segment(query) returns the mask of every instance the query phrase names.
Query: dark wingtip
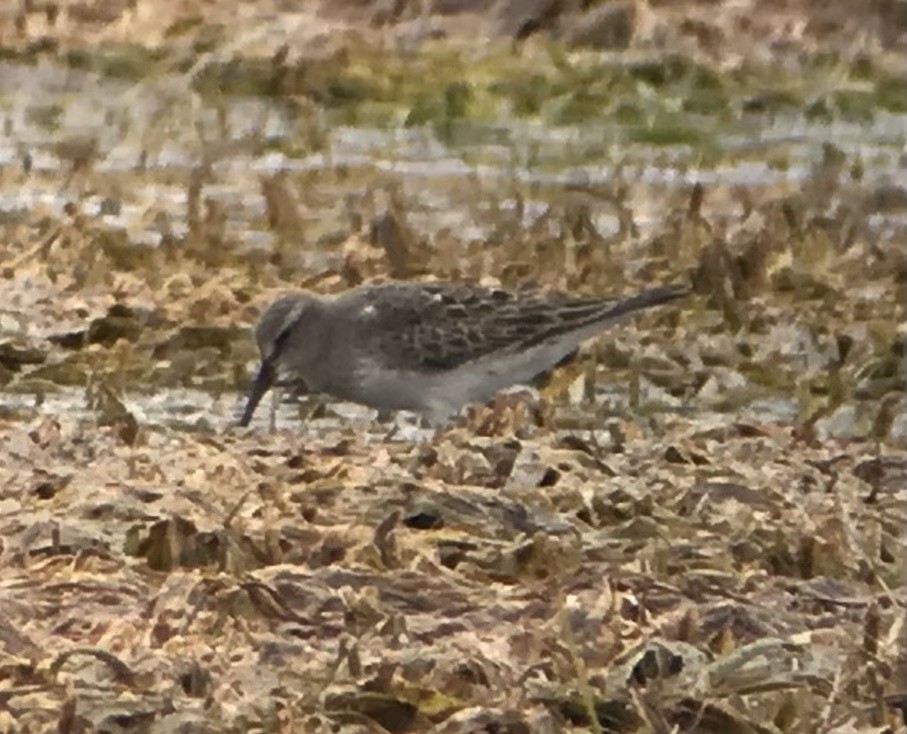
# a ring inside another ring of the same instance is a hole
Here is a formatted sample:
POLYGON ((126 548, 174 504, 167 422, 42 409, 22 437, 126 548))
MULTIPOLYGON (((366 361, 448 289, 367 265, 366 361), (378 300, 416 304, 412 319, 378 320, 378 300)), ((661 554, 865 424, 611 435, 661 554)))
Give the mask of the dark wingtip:
POLYGON ((244 428, 249 425, 253 416, 254 412, 262 398, 273 385, 275 377, 275 372, 270 360, 263 360, 255 379, 249 391, 245 408, 243 413, 237 425, 244 428))
POLYGON ((612 311, 612 315, 617 316, 660 305, 689 295, 690 289, 686 286, 679 284, 672 284, 648 289, 628 298, 618 302, 612 311))
POLYGON ((640 296, 646 297, 651 305, 656 305, 684 297, 690 294, 690 288, 681 284, 672 284, 654 288, 643 292, 640 296))

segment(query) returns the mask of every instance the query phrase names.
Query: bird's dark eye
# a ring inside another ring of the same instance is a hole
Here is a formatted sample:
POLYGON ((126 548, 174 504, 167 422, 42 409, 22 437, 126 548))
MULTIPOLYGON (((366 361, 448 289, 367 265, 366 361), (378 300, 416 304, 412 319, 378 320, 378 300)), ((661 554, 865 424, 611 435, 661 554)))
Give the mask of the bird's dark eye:
POLYGON ((283 345, 286 341, 288 337, 290 332, 290 328, 286 328, 277 335, 274 343, 275 349, 283 345))
POLYGON ((278 358, 289 336, 292 324, 278 333, 274 341, 268 354, 262 356, 267 359, 273 361, 278 358))

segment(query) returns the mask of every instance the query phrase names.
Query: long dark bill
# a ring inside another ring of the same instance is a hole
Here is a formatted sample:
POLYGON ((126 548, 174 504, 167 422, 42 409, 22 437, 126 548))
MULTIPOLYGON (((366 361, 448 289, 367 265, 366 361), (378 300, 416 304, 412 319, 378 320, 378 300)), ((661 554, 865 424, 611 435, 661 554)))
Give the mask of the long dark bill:
POLYGON ((265 358, 262 362, 257 374, 248 394, 245 408, 243 414, 238 423, 239 427, 245 427, 249 425, 258 404, 274 383, 276 378, 276 372, 274 366, 273 359, 265 358))

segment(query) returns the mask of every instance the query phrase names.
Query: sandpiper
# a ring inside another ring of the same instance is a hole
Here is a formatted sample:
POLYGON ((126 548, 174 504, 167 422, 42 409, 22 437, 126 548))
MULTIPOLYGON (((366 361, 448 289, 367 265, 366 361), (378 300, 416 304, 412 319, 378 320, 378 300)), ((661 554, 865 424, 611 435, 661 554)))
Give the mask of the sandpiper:
POLYGON ((649 289, 624 299, 527 290, 512 291, 467 283, 426 283, 394 282, 358 287, 335 297, 323 297, 306 291, 284 295, 267 308, 254 331, 262 363, 250 391, 240 425, 248 425, 261 398, 276 383, 291 383, 299 389, 362 404, 382 411, 407 410, 419 413, 432 425, 443 425, 466 404, 488 401, 498 390, 513 385, 530 383, 576 349, 582 343, 629 314, 676 299, 687 292, 683 287, 672 285, 649 289))

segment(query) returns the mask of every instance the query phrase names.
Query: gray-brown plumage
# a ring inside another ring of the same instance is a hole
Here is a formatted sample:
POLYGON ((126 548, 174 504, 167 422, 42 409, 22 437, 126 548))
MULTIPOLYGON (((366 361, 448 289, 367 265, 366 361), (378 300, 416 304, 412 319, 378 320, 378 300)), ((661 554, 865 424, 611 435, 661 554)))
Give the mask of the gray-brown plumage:
POLYGON ((627 298, 607 298, 528 290, 510 291, 466 283, 393 283, 360 287, 331 298, 300 291, 280 297, 265 311, 254 333, 263 360, 239 425, 248 425, 260 399, 275 382, 292 382, 298 387, 383 410, 411 410, 421 414, 434 424, 443 423, 468 403, 488 401, 499 389, 516 384, 528 384, 582 344, 626 315, 676 299, 687 292, 679 286, 657 287, 627 298))

